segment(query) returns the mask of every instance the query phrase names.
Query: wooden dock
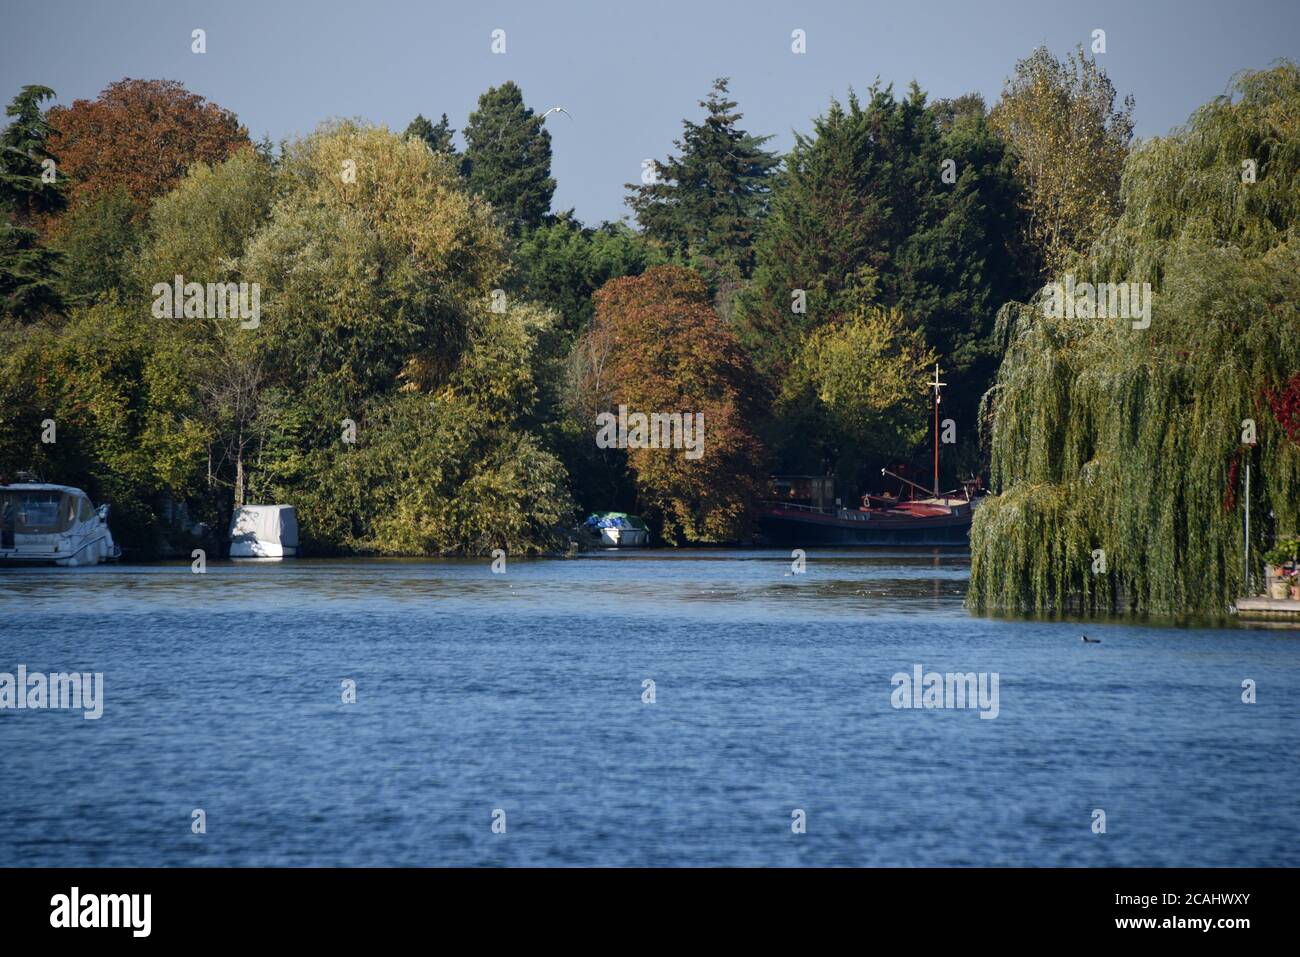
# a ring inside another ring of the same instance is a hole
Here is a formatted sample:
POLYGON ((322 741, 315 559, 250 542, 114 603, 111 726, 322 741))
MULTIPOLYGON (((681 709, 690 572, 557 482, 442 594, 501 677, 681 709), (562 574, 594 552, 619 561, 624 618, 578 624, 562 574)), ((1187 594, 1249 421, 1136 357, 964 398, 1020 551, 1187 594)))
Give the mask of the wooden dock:
POLYGON ((1262 620, 1300 623, 1300 600, 1290 599, 1275 599, 1263 596, 1238 599, 1234 606, 1235 613, 1243 619, 1262 620))

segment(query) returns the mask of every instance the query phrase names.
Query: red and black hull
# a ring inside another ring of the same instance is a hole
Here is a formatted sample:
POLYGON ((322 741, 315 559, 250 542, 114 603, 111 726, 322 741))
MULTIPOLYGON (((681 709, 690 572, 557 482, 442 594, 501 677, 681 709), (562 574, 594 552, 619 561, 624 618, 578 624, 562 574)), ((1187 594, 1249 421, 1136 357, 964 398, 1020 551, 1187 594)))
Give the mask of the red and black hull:
POLYGON ((834 514, 812 510, 770 505, 764 506, 758 522, 764 539, 774 545, 797 547, 830 545, 874 547, 903 546, 968 547, 973 507, 971 503, 963 503, 944 510, 933 509, 934 514, 900 509, 840 510, 834 514))

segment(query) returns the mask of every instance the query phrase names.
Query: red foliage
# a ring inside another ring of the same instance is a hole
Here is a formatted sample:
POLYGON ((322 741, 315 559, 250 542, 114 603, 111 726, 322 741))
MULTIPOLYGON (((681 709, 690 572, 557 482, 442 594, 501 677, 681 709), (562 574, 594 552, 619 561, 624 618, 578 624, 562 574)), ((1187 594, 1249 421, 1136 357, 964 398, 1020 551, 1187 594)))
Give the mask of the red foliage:
POLYGON ((1225 513, 1231 512, 1236 506, 1236 489, 1239 473, 1242 453, 1239 449, 1234 455, 1230 465, 1223 507, 1225 513))
POLYGON ((1291 442, 1300 445, 1300 372, 1291 377, 1284 387, 1278 392, 1268 391, 1267 397, 1273 413, 1284 433, 1291 442))
POLYGON ((704 414, 706 436, 702 457, 691 461, 681 451, 643 448, 630 451, 628 461, 636 477, 642 502, 662 516, 666 537, 700 541, 726 541, 743 537, 763 487, 764 450, 755 433, 757 381, 752 366, 730 327, 714 311, 704 281, 690 269, 661 265, 638 276, 613 279, 594 294, 596 316, 581 345, 586 359, 579 387, 585 412, 612 411, 625 404, 631 412, 704 414))
POLYGON ((60 172, 70 177, 73 206, 120 185, 124 187, 142 215, 153 198, 173 188, 193 162, 218 163, 237 150, 251 145, 246 128, 240 125, 234 114, 187 90, 177 81, 124 79, 108 86, 95 100, 75 100, 71 107, 53 107, 47 115, 52 128, 48 149, 57 158, 60 172))

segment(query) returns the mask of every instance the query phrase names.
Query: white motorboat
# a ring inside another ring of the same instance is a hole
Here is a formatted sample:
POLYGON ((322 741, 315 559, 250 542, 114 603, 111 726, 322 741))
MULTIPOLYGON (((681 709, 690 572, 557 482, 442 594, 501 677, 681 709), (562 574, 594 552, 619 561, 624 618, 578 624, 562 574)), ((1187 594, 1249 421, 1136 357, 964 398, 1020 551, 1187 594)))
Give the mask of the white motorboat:
POLYGON ((0 486, 0 564, 52 564, 65 567, 93 565, 119 559, 122 551, 114 542, 108 525, 109 507, 105 504, 96 509, 85 492, 75 487, 41 483, 20 483, 0 486))
POLYGON ((580 528, 580 534, 586 538, 586 544, 592 547, 606 548, 645 547, 649 545, 650 533, 644 521, 638 517, 620 512, 601 512, 591 514, 580 528))

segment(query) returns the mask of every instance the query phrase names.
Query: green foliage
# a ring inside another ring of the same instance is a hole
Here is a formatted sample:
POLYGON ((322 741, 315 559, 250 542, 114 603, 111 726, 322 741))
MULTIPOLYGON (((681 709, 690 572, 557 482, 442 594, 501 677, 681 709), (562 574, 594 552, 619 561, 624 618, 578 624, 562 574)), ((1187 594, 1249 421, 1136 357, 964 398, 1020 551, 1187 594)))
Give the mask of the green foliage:
POLYGON ((207 436, 202 425, 187 414, 189 389, 175 361, 176 355, 154 337, 148 316, 115 301, 103 301, 89 308, 75 310, 62 326, 36 325, 7 331, 0 368, 0 437, 0 472, 11 476, 20 470, 31 470, 45 477, 76 481, 97 500, 111 501, 117 514, 113 527, 124 548, 147 552, 155 548, 161 529, 154 510, 158 497, 167 492, 183 492, 203 456, 207 436), (48 418, 56 422, 56 442, 41 442, 41 422, 48 418))
POLYGON ((29 85, 24 87, 6 109, 6 114, 13 119, 0 135, 0 205, 21 225, 28 225, 35 217, 56 212, 67 204, 59 181, 45 182, 43 161, 56 158, 48 151, 50 126, 40 106, 43 101, 54 97, 56 92, 45 86, 29 85))
POLYGON ((1278 568, 1288 565, 1294 566, 1300 562, 1300 537, 1292 536, 1281 536, 1275 543, 1273 547, 1263 554, 1263 560, 1265 564, 1278 568))
POLYGON ((556 183, 551 176, 551 142, 542 117, 524 105, 521 89, 511 80, 501 86, 491 88, 479 98, 478 109, 471 113, 463 133, 466 144, 462 169, 473 192, 485 198, 501 215, 513 234, 538 226, 549 211, 556 183))
MULTIPOLYGON (((175 190, 155 200, 149 215, 149 238, 133 272, 138 295, 182 276, 184 282, 229 282, 250 281, 242 259, 253 236, 268 222, 276 192, 276 171, 262 154, 244 148, 217 165, 193 164, 175 190)), ((232 318, 178 318, 154 320, 165 330, 180 378, 179 389, 188 389, 193 415, 203 423, 208 440, 206 479, 208 490, 231 488, 236 506, 245 501, 247 455, 252 446, 264 438, 266 425, 263 392, 270 385, 264 333, 241 328, 232 318)), ((209 501, 204 513, 224 527, 224 511, 209 501)))
POLYGON ((1290 239, 1300 219, 1300 119, 1294 106, 1300 99, 1300 65, 1285 60, 1270 70, 1244 72, 1236 78, 1232 90, 1198 109, 1187 124, 1166 136, 1145 141, 1131 153, 1125 169, 1121 192, 1124 210, 1117 224, 1096 247, 1094 268, 1100 273, 1129 276, 1134 281, 1162 282, 1165 259, 1182 243, 1232 245, 1254 256, 1290 239), (1247 183, 1247 166, 1253 167, 1255 182, 1247 183))
POLYGON ((438 123, 433 124, 421 114, 417 115, 408 126, 404 134, 407 138, 416 137, 425 142, 431 150, 455 156, 456 152, 453 145, 453 139, 455 130, 450 127, 447 115, 443 113, 438 123))
POLYGON ((0 434, 0 471, 34 470, 83 487, 114 506, 114 530, 132 555, 150 554, 181 539, 165 519, 176 502, 220 530, 240 500, 291 502, 301 508, 304 543, 314 552, 475 553, 498 546, 517 554, 557 545, 572 514, 563 465, 532 432, 538 404, 541 344, 552 340, 558 319, 542 308, 518 303, 502 315, 489 310, 490 293, 507 273, 507 239, 488 204, 467 192, 449 157, 379 128, 338 122, 289 147, 274 166, 263 152, 243 149, 217 165, 192 164, 176 188, 153 203, 138 247, 113 196, 86 205, 67 220, 59 242, 78 272, 64 277, 89 304, 60 321, 1 326, 0 399, 6 402, 0 434), (262 289, 260 324, 245 329, 236 318, 160 317, 153 309, 154 284, 170 284, 178 273, 187 282, 250 282, 262 289), (57 421, 58 443, 46 446, 38 440, 45 417, 57 421), (340 441, 345 417, 358 423, 356 445, 340 441), (355 164, 355 180, 339 175, 348 160, 355 164))
POLYGON ((56 277, 60 268, 60 258, 57 252, 41 244, 36 230, 7 223, 0 227, 0 318, 11 318, 29 320, 58 309, 61 305, 56 277))
POLYGON ((1042 46, 1018 63, 990 117, 994 127, 1012 146, 1018 159, 1018 171, 1025 184, 1026 236, 1040 250, 1048 272, 1059 272, 1077 257, 1087 254, 1093 242, 1109 227, 1120 210, 1120 181, 1133 133, 1133 97, 1127 97, 1119 110, 1115 108, 1116 90, 1103 69, 1080 49, 1062 62, 1042 46))
MULTIPOLYGON (((854 469, 867 454, 882 454, 890 458, 905 458, 926 434, 925 371, 935 361, 919 333, 906 328, 905 319, 897 310, 861 309, 840 322, 821 327, 807 337, 794 361, 777 404, 778 419, 809 456, 797 465, 801 471, 820 474, 828 468, 854 469)), ((840 473, 841 483, 854 484, 859 477, 851 470, 840 473)))
POLYGON ((177 188, 155 200, 149 215, 149 237, 136 272, 144 292, 157 282, 171 282, 176 274, 184 275, 186 281, 211 282, 239 280, 244 277, 238 264, 251 238, 268 219, 276 191, 276 172, 270 163, 254 149, 242 149, 217 165, 198 163, 191 166, 177 188))
POLYGON ((51 245, 59 254, 59 291, 64 302, 86 304, 102 296, 138 296, 131 269, 141 242, 143 230, 135 223, 135 205, 124 188, 119 187, 102 194, 74 209, 61 220, 58 234, 51 245))
MULTIPOLYGON (((846 106, 834 101, 809 135, 798 134, 758 243, 756 276, 739 298, 737 329, 774 395, 789 391, 784 381, 794 361, 815 331, 866 306, 898 309, 943 362, 950 386, 946 411, 958 421, 966 467, 978 467, 976 413, 978 398, 991 382, 1001 350, 993 329, 998 305, 1026 290, 1031 269, 1020 241, 1019 191, 1010 154, 988 125, 977 97, 930 107, 914 84, 905 98, 896 99, 891 88, 873 87, 865 105, 852 93, 846 106), (803 290, 805 311, 795 312, 797 290, 803 290)), ((816 443, 827 453, 838 447, 840 458, 827 464, 843 476, 870 474, 898 454, 898 443, 861 442, 824 433, 816 443)), ((813 459, 801 419, 786 421, 779 409, 770 431, 781 471, 821 468, 813 459)))
POLYGON ((707 98, 698 104, 707 112, 702 123, 683 120, 684 136, 674 143, 680 154, 655 165, 656 182, 626 185, 634 193, 627 199, 647 237, 663 245, 674 258, 712 274, 715 282, 721 277, 734 281, 749 275, 753 267, 753 241, 758 225, 766 211, 773 172, 780 162, 776 154, 761 149, 771 136, 754 136, 738 127, 743 115, 736 111, 737 103, 728 97, 728 79, 716 79, 707 98))
MULTIPOLYGON (((530 370, 538 340, 553 316, 527 306, 502 314, 482 313, 476 317, 470 343, 445 385, 435 395, 411 390, 372 398, 356 416, 358 438, 354 447, 333 440, 303 454, 301 439, 275 437, 267 444, 265 466, 273 496, 292 497, 302 510, 309 547, 324 551, 347 550, 393 554, 432 553, 482 554, 499 547, 514 555, 563 545, 563 531, 574 519, 564 466, 521 426, 536 399, 537 389, 530 370)), ((315 418, 299 410, 281 418, 298 437, 311 431, 315 418)))
POLYGON ((555 544, 557 526, 570 513, 563 466, 523 429, 535 410, 537 348, 555 322, 551 314, 523 304, 498 314, 489 310, 490 294, 506 271, 506 241, 489 207, 466 191, 447 157, 383 130, 344 122, 290 148, 284 165, 291 184, 244 257, 248 274, 264 282, 266 318, 259 332, 270 384, 279 389, 273 414, 258 416, 267 427, 258 452, 259 489, 301 505, 309 548, 394 553, 528 551, 555 544), (355 447, 340 440, 340 425, 346 417, 358 425, 355 447), (338 175, 345 160, 356 162, 356 182, 344 182, 338 175))
POLYGON ((0 135, 0 242, 0 317, 30 319, 59 307, 61 303, 54 275, 60 265, 58 253, 41 244, 38 226, 42 219, 61 210, 67 204, 60 179, 46 182, 44 162, 54 158, 48 150, 50 127, 40 107, 40 103, 55 96, 54 90, 43 86, 25 85, 5 111, 13 119, 0 135))
POLYGON ((812 135, 798 134, 758 246, 758 265, 753 285, 740 298, 738 312, 741 334, 761 371, 778 379, 808 331, 850 311, 861 301, 902 308, 916 328, 958 369, 968 369, 987 351, 997 305, 1025 287, 1014 205, 1019 196, 1006 150, 978 113, 947 120, 947 132, 939 128, 948 106, 937 113, 926 106, 924 95, 914 85, 905 99, 896 100, 890 88, 873 87, 865 107, 851 94, 846 108, 834 100, 828 113, 815 121, 812 135), (793 291, 806 292, 806 313, 792 311, 793 291), (953 160, 955 183, 943 182, 944 160, 953 160))
POLYGON ((1300 141, 1300 92, 1294 65, 1285 64, 1265 74, 1247 74, 1237 81, 1238 99, 1224 97, 1195 114, 1187 127, 1134 153, 1125 168, 1124 195, 1133 201, 1085 266, 1092 280, 1128 281, 1157 280, 1150 329, 1133 329, 1131 320, 1049 319, 1038 301, 1006 310, 1009 349, 990 398, 993 489, 1003 493, 978 508, 972 536, 972 576, 968 602, 974 610, 1003 609, 1222 613, 1246 588, 1242 564, 1242 486, 1249 461, 1253 576, 1268 538, 1300 529, 1300 452, 1274 417, 1266 397, 1300 371, 1300 252, 1294 233, 1297 194, 1266 182, 1274 175, 1293 182, 1295 167, 1271 162, 1256 183, 1243 183, 1237 148, 1242 141, 1268 142, 1272 156, 1293 156, 1300 141), (1228 169, 1234 172, 1240 214, 1211 227, 1204 197, 1229 188, 1228 169), (1242 446, 1245 419, 1257 423, 1258 445, 1242 446), (1093 574, 1093 549, 1105 550, 1106 572, 1093 574), (1246 196, 1255 189, 1271 199, 1264 204, 1246 196))

